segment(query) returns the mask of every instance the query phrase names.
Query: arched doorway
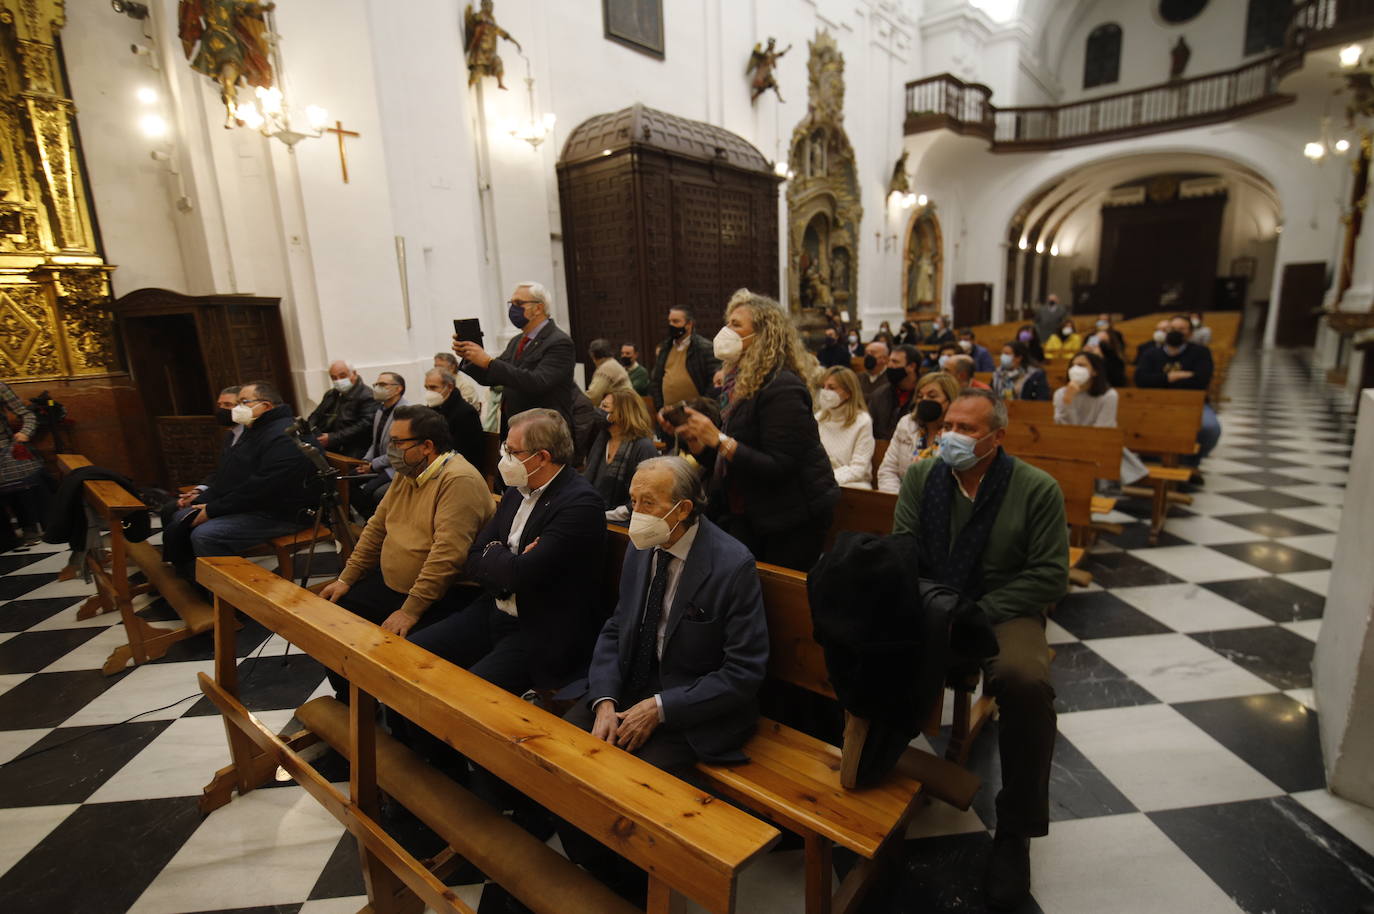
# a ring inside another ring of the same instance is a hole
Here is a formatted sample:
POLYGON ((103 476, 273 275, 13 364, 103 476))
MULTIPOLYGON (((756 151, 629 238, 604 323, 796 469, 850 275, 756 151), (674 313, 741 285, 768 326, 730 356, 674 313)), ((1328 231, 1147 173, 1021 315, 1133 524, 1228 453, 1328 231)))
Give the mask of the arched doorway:
POLYGON ((909 222, 903 260, 903 298, 906 310, 926 311, 939 309, 943 279, 943 243, 941 227, 932 205, 928 205, 916 213, 909 222))

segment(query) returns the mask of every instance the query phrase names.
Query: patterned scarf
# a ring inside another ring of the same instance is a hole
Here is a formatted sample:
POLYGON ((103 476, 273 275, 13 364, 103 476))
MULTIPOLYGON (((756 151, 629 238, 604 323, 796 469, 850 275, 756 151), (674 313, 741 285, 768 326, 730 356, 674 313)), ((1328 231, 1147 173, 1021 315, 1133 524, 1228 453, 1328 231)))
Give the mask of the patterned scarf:
POLYGON ((919 513, 921 567, 939 583, 956 588, 969 599, 976 600, 984 593, 978 579, 980 561, 1011 478, 1015 460, 1001 448, 982 480, 974 500, 973 513, 952 544, 950 534, 951 515, 958 482, 951 468, 942 461, 931 470, 923 490, 919 513))

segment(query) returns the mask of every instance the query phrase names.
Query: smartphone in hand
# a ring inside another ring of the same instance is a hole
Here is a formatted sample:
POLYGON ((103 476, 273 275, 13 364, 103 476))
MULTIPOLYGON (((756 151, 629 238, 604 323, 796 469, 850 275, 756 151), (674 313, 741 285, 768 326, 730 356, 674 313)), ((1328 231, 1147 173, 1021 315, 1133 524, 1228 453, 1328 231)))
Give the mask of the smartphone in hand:
POLYGON ((472 342, 482 346, 484 337, 480 324, 480 319, 475 318, 453 319, 454 335, 459 342, 472 342))

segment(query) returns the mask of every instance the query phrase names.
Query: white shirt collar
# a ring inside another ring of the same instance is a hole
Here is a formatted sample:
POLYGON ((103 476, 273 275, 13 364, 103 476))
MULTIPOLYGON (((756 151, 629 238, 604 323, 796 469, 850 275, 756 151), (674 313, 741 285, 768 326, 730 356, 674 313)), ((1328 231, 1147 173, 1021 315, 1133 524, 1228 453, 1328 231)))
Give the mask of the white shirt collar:
POLYGON ((523 486, 516 487, 524 498, 536 497, 541 494, 564 469, 561 465, 551 478, 543 485, 533 489, 523 486))
POLYGON ((685 562, 690 552, 691 548, 701 524, 701 520, 699 516, 692 525, 671 547, 664 547, 663 551, 667 552, 674 557, 680 559, 685 562))

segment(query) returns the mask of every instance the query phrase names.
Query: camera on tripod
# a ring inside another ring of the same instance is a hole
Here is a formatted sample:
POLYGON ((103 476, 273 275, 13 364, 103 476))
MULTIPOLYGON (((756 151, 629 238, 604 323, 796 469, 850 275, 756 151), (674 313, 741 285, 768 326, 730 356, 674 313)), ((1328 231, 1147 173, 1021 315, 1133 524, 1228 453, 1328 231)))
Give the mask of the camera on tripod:
POLYGON ((319 476, 331 480, 338 477, 339 473, 327 460, 323 451, 316 440, 307 420, 298 416, 293 423, 284 430, 305 457, 309 460, 319 476))

